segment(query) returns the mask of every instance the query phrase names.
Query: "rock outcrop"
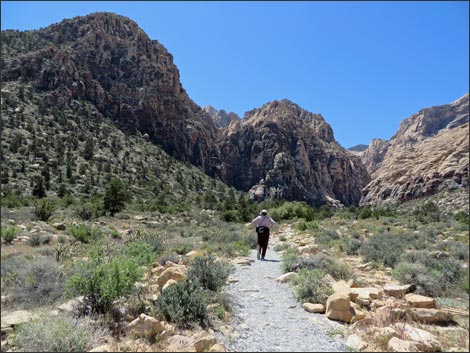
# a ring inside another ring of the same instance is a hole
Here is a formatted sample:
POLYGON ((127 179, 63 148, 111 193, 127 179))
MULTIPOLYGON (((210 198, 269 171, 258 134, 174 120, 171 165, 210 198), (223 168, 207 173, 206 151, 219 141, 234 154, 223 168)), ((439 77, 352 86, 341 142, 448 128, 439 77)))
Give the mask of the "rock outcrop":
POLYGON ((453 102, 454 103, 424 109, 402 121, 399 130, 389 141, 379 140, 373 140, 366 151, 360 153, 364 164, 371 174, 372 181, 364 188, 360 205, 367 205, 380 204, 387 202, 401 202, 422 197, 430 196, 444 189, 449 190, 468 187, 469 159, 469 94, 453 102))
POLYGON ((24 80, 32 83, 35 88, 48 92, 44 103, 59 109, 76 104, 81 100, 87 100, 93 104, 106 116, 118 122, 123 128, 132 133, 138 131, 149 136, 150 140, 161 146, 170 154, 181 160, 187 160, 206 171, 210 171, 209 158, 216 131, 210 116, 189 98, 180 82, 179 72, 170 53, 157 40, 150 40, 143 30, 131 19, 111 13, 95 13, 87 16, 71 18, 32 33, 8 31, 2 33, 2 39, 17 35, 25 37, 29 36, 34 50, 12 53, 10 58, 2 49, 3 58, 2 73, 3 80, 24 80))
POLYGON ((217 143, 220 150, 221 165, 217 173, 224 182, 240 190, 249 191, 255 199, 275 199, 302 200, 314 206, 328 204, 338 207, 357 203, 360 198, 361 190, 369 180, 369 175, 358 157, 353 156, 345 150, 335 141, 332 129, 326 122, 321 115, 308 112, 288 100, 269 102, 260 108, 246 112, 242 120, 231 122, 229 126, 222 129, 222 135, 217 143))
POLYGON ((223 109, 219 110, 217 110, 213 107, 209 105, 203 108, 203 109, 212 119, 214 123, 216 128, 220 128, 228 126, 232 121, 239 121, 240 117, 236 114, 232 112, 228 113, 224 110, 223 109))

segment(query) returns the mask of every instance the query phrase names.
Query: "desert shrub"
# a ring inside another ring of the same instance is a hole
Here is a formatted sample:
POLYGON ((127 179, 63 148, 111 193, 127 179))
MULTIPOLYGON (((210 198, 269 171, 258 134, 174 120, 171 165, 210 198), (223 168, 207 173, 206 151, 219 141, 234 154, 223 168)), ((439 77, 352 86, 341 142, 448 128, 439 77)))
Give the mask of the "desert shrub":
POLYGON ((343 250, 349 255, 358 255, 359 248, 361 247, 362 243, 363 242, 359 239, 352 237, 354 238, 347 238, 345 242, 344 243, 343 250))
MULTIPOLYGON (((27 308, 52 304, 62 297, 65 288, 64 281, 64 273, 60 265, 53 259, 49 257, 41 256, 30 260, 23 258, 23 260, 18 262, 19 267, 14 269, 10 268, 11 273, 7 274, 11 280, 11 285, 15 294, 15 302, 21 306, 27 308)), ((2 273, 4 264, 2 260, 2 273)))
POLYGON ((20 325, 17 330, 14 339, 14 343, 18 351, 33 352, 84 352, 89 350, 95 346, 99 338, 104 337, 104 331, 100 326, 96 326, 89 318, 76 318, 60 315, 62 316, 41 315, 40 317, 32 321, 20 325))
POLYGON ((178 263, 179 261, 179 255, 173 252, 166 252, 159 256, 158 259, 158 263, 163 266, 168 261, 175 263, 178 263))
POLYGON ((190 280, 199 282, 203 289, 206 289, 215 292, 219 290, 226 282, 229 272, 229 267, 225 264, 221 262, 215 262, 215 258, 211 255, 203 256, 197 257, 192 261, 191 266, 188 271, 187 278, 190 280))
POLYGON ((305 222, 301 222, 297 224, 296 223, 296 228, 301 231, 304 231, 308 229, 311 230, 315 230, 319 228, 318 224, 314 219, 313 221, 305 222))
POLYGON ((173 247, 173 249, 176 253, 180 255, 184 255, 193 249, 193 248, 194 247, 187 243, 179 243, 173 247))
POLYGON ((83 261, 76 267, 74 272, 67 282, 67 292, 69 296, 83 295, 85 298, 85 303, 90 305, 92 312, 102 314, 109 312, 114 301, 126 295, 130 294, 135 290, 134 283, 142 277, 143 271, 134 258, 130 258, 120 255, 112 254, 104 255, 103 250, 98 244, 90 249, 89 257, 87 261, 83 261))
POLYGON ((144 241, 140 240, 133 242, 127 243, 122 250, 122 256, 134 259, 137 264, 147 266, 151 265, 156 259, 156 255, 154 251, 150 245, 144 241))
POLYGON ((196 322, 204 326, 207 318, 207 308, 208 299, 207 295, 200 286, 199 283, 186 279, 169 287, 162 292, 155 303, 155 311, 158 318, 174 323, 182 327, 188 327, 191 323, 196 322))
POLYGON ((238 229, 234 228, 218 228, 209 234, 204 235, 202 239, 205 241, 204 247, 210 252, 214 252, 220 254, 224 254, 231 256, 239 254, 244 255, 248 254, 250 249, 255 248, 257 243, 257 237, 254 231, 244 234, 238 229))
POLYGON ((317 214, 317 218, 320 219, 320 220, 329 218, 333 216, 334 214, 334 212, 331 206, 327 205, 323 205, 318 209, 317 214))
POLYGON ((416 286, 415 292, 420 294, 434 296, 440 296, 448 294, 457 288, 462 283, 463 271, 458 262, 450 258, 444 259, 439 259, 433 258, 429 252, 425 251, 411 251, 401 256, 400 261, 395 268, 393 272, 394 277, 403 283, 412 284, 416 286))
POLYGON ((298 259, 298 269, 306 269, 310 270, 317 269, 329 274, 335 279, 338 280, 342 279, 347 280, 353 277, 352 270, 345 264, 340 261, 333 258, 325 254, 317 254, 307 258, 302 257, 298 259))
POLYGON ((455 212, 454 217, 457 221, 467 225, 470 225, 470 219, 469 214, 463 211, 460 211, 456 213, 455 212))
POLYGON ((372 210, 369 208, 365 208, 360 211, 359 216, 360 219, 367 219, 371 217, 372 217, 372 210))
POLYGON ((287 220, 297 218, 304 218, 308 222, 313 220, 315 214, 313 208, 312 208, 304 202, 289 202, 285 201, 281 206, 274 208, 270 211, 271 217, 275 220, 287 220))
POLYGON ((416 219, 422 223, 435 222, 439 222, 441 219, 441 213, 437 204, 432 201, 428 201, 417 207, 413 210, 412 214, 416 217, 416 219))
POLYGON ((341 244, 341 239, 339 235, 336 231, 332 230, 329 230, 325 229, 320 232, 316 235, 315 240, 316 244, 323 248, 332 248, 341 244))
POLYGON ((87 244, 94 241, 98 240, 98 238, 102 235, 102 231, 99 228, 90 226, 84 224, 80 224, 78 225, 71 225, 69 229, 70 234, 76 239, 81 242, 87 244))
POLYGON ((36 218, 38 220, 46 222, 51 218, 55 210, 55 206, 54 203, 50 200, 46 198, 47 199, 40 199, 36 201, 35 206, 33 211, 36 218))
POLYGON ((395 236, 390 234, 379 233, 372 236, 363 243, 359 249, 358 253, 364 257, 365 261, 372 261, 376 265, 381 264, 388 267, 394 267, 398 261, 399 257, 404 251, 405 245, 402 240, 402 237, 395 236))
POLYGON ((282 257, 282 264, 281 266, 284 273, 296 271, 299 265, 299 260, 300 258, 298 253, 296 249, 292 248, 287 250, 286 251, 282 257))
POLYGON ((286 243, 279 243, 274 246, 274 250, 277 252, 287 250, 289 247, 290 246, 286 243))
POLYGON ((469 258, 469 248, 468 244, 461 243, 453 240, 449 240, 445 242, 441 242, 438 247, 442 250, 448 251, 452 257, 453 257, 459 260, 468 260, 469 258))
POLYGON ((6 243, 11 243, 17 236, 19 232, 19 230, 16 226, 4 227, 2 224, 1 229, 1 237, 4 241, 6 243))
POLYGON ((151 247, 152 251, 156 254, 162 254, 167 248, 167 242, 164 236, 160 234, 151 232, 144 232, 139 229, 135 233, 130 240, 133 241, 142 241, 146 243, 151 247))
POLYGON ((333 290, 331 286, 325 278, 325 272, 317 269, 312 270, 302 269, 299 272, 298 277, 294 278, 293 283, 295 287, 295 292, 297 300, 302 303, 308 302, 311 303, 318 303, 325 304, 328 297, 333 294, 333 290))

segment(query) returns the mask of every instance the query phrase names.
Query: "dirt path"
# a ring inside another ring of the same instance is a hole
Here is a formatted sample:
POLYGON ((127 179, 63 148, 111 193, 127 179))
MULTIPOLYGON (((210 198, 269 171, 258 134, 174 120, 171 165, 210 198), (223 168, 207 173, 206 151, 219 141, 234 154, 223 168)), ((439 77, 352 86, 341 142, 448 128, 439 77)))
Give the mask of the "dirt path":
POLYGON ((231 333, 220 334, 219 339, 223 340, 228 350, 242 352, 276 352, 294 352, 347 351, 346 347, 343 341, 333 336, 334 330, 342 326, 325 318, 324 314, 312 314, 303 310, 301 304, 296 301, 290 285, 278 283, 275 279, 282 275, 281 264, 281 256, 273 250, 279 236, 292 233, 292 229, 287 225, 280 228, 271 238, 265 261, 256 260, 256 253, 253 249, 249 256, 253 261, 250 266, 238 266, 232 276, 239 281, 228 285, 227 292, 233 304, 235 318, 233 325, 235 332, 231 333))

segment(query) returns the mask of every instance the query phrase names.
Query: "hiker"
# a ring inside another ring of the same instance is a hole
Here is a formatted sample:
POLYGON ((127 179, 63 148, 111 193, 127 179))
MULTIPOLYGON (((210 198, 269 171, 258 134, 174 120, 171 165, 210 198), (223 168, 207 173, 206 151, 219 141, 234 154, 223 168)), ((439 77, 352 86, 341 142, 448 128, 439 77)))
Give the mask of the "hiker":
POLYGON ((257 259, 260 260, 264 260, 267 249, 269 238, 270 232, 270 228, 277 224, 272 218, 267 215, 267 210, 263 209, 258 217, 252 220, 251 224, 256 227, 256 231, 258 235, 257 248, 257 259))

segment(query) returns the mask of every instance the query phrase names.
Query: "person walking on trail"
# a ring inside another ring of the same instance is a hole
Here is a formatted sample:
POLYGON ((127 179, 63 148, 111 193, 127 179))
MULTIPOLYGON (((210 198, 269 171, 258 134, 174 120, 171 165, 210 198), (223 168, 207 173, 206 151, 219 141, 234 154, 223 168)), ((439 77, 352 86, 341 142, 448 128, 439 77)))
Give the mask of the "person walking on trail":
POLYGON ((270 228, 275 227, 276 223, 271 217, 267 215, 267 210, 263 209, 258 217, 252 220, 251 224, 256 227, 256 231, 258 235, 257 246, 257 260, 264 260, 266 254, 270 233, 270 228))

